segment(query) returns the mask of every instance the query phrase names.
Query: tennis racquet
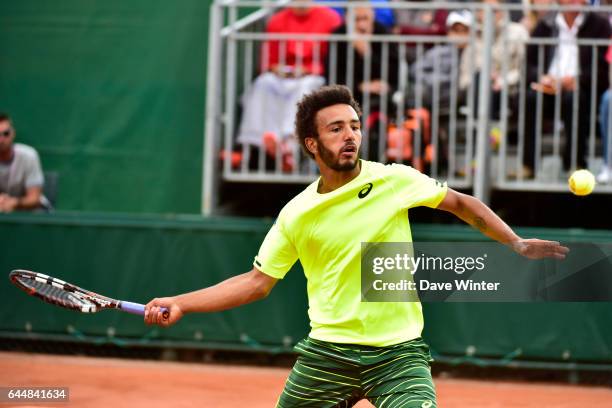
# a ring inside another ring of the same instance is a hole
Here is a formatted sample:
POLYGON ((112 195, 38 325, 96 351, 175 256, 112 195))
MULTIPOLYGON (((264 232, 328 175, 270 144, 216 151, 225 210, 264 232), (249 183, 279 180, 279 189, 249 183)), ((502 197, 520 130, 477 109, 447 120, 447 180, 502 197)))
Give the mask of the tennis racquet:
MULTIPOLYGON (((59 279, 54 278, 44 274, 25 270, 14 270, 8 275, 11 282, 30 295, 37 297, 46 302, 58 306, 86 313, 94 313, 104 309, 116 309, 133 314, 144 315, 145 305, 131 302, 112 299, 84 289, 59 279)), ((162 307, 164 320, 169 317, 169 311, 162 307)))

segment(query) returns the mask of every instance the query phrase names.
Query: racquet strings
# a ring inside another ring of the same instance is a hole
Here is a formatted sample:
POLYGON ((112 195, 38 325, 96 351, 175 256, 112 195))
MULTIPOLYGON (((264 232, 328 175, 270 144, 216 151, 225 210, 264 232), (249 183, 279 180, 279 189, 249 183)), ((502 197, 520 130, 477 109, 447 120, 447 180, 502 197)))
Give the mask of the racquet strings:
POLYGON ((94 303, 75 295, 75 293, 66 290, 55 286, 46 282, 41 282, 35 279, 27 277, 19 276, 17 279, 21 285, 22 285, 29 290, 27 291, 36 296, 49 303, 72 309, 82 310, 88 306, 95 307, 94 303))

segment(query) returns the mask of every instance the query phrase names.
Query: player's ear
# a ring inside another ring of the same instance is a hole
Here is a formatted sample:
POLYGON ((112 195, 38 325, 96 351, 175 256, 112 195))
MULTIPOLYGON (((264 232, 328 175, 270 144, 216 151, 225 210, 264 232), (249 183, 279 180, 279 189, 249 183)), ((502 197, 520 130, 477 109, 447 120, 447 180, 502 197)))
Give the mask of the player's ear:
POLYGON ((305 145, 309 152, 314 155, 316 153, 317 149, 317 142, 316 138, 312 137, 306 137, 304 140, 305 145))

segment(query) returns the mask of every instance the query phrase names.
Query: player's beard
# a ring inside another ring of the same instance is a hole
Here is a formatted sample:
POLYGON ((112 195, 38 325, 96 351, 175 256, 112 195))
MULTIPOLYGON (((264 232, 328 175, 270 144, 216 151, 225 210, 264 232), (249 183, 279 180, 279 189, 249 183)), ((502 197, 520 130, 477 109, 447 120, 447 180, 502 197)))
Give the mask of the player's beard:
POLYGON ((336 171, 342 172, 345 171, 351 171, 355 169, 359 161, 361 151, 361 147, 357 150, 355 159, 351 161, 347 161, 343 163, 340 163, 340 154, 334 154, 334 152, 326 148, 322 143, 317 143, 317 150, 321 159, 325 164, 328 167, 336 171))

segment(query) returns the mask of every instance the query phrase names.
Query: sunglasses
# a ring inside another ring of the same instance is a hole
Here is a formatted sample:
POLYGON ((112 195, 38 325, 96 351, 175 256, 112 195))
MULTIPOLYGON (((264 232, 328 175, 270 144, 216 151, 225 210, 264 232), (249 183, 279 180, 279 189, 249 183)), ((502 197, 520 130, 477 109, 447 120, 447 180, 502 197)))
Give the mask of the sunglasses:
POLYGON ((12 129, 10 129, 0 132, 0 136, 8 137, 11 136, 12 132, 12 129))

